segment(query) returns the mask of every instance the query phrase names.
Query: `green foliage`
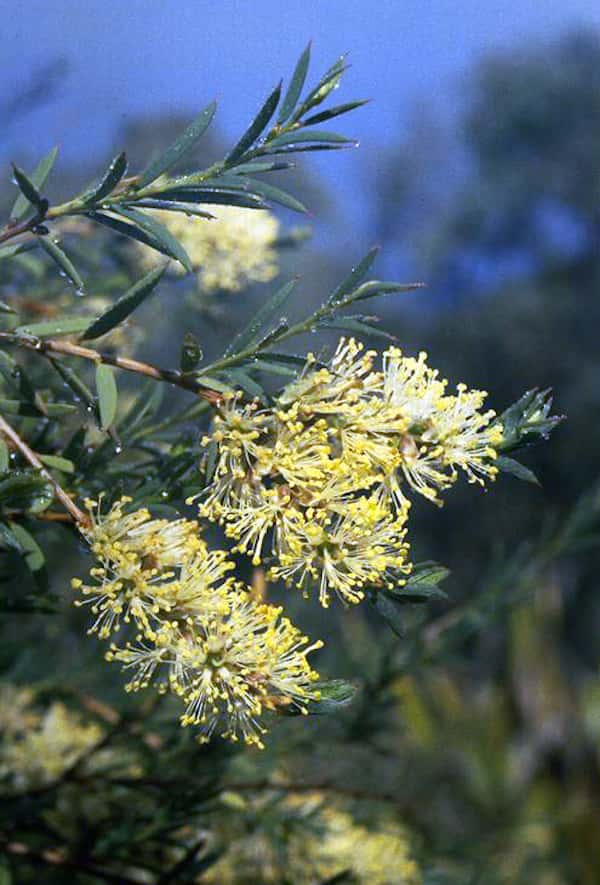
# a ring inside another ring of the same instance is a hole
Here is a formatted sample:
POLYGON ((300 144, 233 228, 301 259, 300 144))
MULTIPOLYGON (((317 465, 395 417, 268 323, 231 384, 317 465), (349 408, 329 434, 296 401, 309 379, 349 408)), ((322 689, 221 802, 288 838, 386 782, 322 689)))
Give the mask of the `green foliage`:
MULTIPOLYGON (((344 135, 316 128, 362 106, 363 100, 325 106, 347 67, 343 57, 307 89, 310 46, 301 54, 286 90, 276 86, 233 147, 205 169, 198 157, 217 108, 213 101, 138 173, 132 174, 123 150, 94 184, 63 204, 49 204, 44 189, 58 152, 51 151, 30 175, 13 167, 19 194, 0 237, 0 287, 8 302, 0 305, 0 566, 3 668, 8 700, 0 693, 0 719, 26 718, 10 772, 3 762, 10 742, 0 744, 0 778, 3 783, 0 882, 153 885, 244 880, 248 845, 265 866, 255 883, 361 882, 411 884, 420 881, 411 860, 381 876, 389 834, 418 861, 423 883, 542 883, 528 874, 552 869, 552 849, 523 847, 520 827, 533 824, 542 808, 544 833, 569 843, 572 808, 562 813, 539 745, 541 728, 525 708, 526 668, 542 667, 544 628, 552 618, 543 603, 546 587, 583 552, 598 545, 598 489, 508 553, 491 551, 491 530, 482 549, 489 569, 470 584, 429 559, 366 589, 367 606, 329 618, 292 599, 289 609, 327 635, 323 671, 304 705, 267 698, 272 742, 263 754, 217 738, 202 746, 178 723, 176 701, 171 695, 125 694, 85 632, 84 619, 63 588, 74 572, 86 518, 79 508, 87 497, 101 501, 103 510, 126 494, 157 517, 179 518, 191 497, 202 495, 216 474, 219 446, 204 439, 215 409, 229 396, 260 411, 274 403, 278 388, 305 373, 305 341, 338 330, 366 339, 395 337, 358 303, 421 288, 371 277, 379 249, 372 249, 332 288, 325 273, 318 302, 300 295, 299 279, 285 268, 284 281, 234 302, 200 293, 191 256, 175 234, 151 212, 157 209, 209 225, 221 206, 257 211, 274 205, 305 213, 304 203, 279 185, 292 166, 287 154, 334 150, 355 144, 344 135), (484 698, 470 691, 488 662, 485 649, 507 628, 504 669, 515 677, 511 685, 492 672, 484 698), (309 864, 334 831, 337 814, 354 854, 326 871, 309 864), (515 784, 507 723, 511 716, 524 722, 523 743, 530 766, 515 784), (181 267, 162 261, 141 276, 126 240, 143 244, 181 267), (88 733, 95 735, 67 762, 69 742, 88 733), (527 654, 523 635, 536 641, 537 660, 527 654), (489 833, 502 820, 502 851, 489 833), (528 607, 533 599, 543 608, 539 624, 528 607), (375 835, 378 867, 366 848, 375 835), (306 876, 298 878, 298 843, 306 876), (32 733, 39 742, 34 753, 26 740, 32 733), (59 759, 52 758, 52 727, 59 759)), ((562 419, 552 415, 550 392, 531 390, 499 416, 498 469, 531 483, 537 479, 512 453, 546 439, 562 419)), ((587 747, 596 702, 581 690, 574 719, 578 747, 587 747)), ((263 567, 251 569, 238 558, 235 578, 252 580, 257 601, 265 593, 263 567)), ((298 248, 306 234, 292 231, 272 246, 298 248)), ((426 539, 448 553, 439 531, 426 539)), ((583 785, 576 794, 583 806, 590 800, 583 785)))

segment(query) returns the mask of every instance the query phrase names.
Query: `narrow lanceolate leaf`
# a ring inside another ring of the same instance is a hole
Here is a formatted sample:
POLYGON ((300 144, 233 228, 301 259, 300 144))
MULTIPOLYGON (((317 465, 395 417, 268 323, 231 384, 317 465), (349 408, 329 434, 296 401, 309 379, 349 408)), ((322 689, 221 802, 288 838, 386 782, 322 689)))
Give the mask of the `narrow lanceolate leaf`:
POLYGON ((447 578, 450 573, 446 567, 435 562, 429 561, 415 564, 412 572, 405 583, 392 590, 387 591, 389 595, 394 597, 397 601, 407 603, 423 603, 447 598, 447 594, 439 587, 440 583, 447 578))
POLYGON ((90 340, 98 338, 110 331, 126 319, 133 311, 137 309, 154 290, 163 276, 168 265, 164 264, 163 266, 152 270, 126 291, 122 297, 86 328, 82 337, 83 340, 90 340))
POLYGON ((234 165, 236 161, 242 157, 262 133, 270 121, 278 105, 281 93, 281 84, 280 82, 267 99, 251 124, 238 142, 225 158, 225 165, 230 166, 234 165))
POLYGON ((227 379, 231 381, 232 385, 242 389, 250 397, 266 402, 267 397, 264 389, 252 376, 242 369, 238 368, 228 370, 226 374, 227 379))
POLYGON ((89 324, 89 317, 73 317, 52 321, 27 324, 19 327, 15 330, 17 334, 39 337, 54 337, 82 332, 89 324))
POLYGON ((319 144, 320 143, 337 145, 352 144, 357 144, 354 140, 337 133, 323 131, 321 130, 310 130, 298 129, 275 137, 268 142, 269 149, 283 147, 300 144, 311 143, 319 144))
POLYGON ((361 315, 351 316, 336 315, 322 320, 319 325, 332 329, 350 332, 356 335, 377 337, 392 341, 398 341, 397 337, 383 329, 372 324, 378 320, 374 317, 365 317, 361 315))
POLYGON ((7 313, 12 314, 16 313, 15 309, 11 307, 11 306, 1 301, 0 302, 0 313, 7 313))
POLYGON ((362 282, 373 263, 379 252, 379 247, 373 247, 361 261, 357 265, 352 268, 350 273, 331 294, 327 301, 328 304, 335 304, 342 301, 346 295, 352 291, 362 282))
POLYGON ((212 121, 217 107, 216 101, 212 101, 192 122, 171 145, 146 168, 136 185, 137 190, 145 187, 181 160, 197 142, 207 129, 212 121))
MULTIPOLYGON (((139 226, 105 214, 106 213, 94 211, 87 214, 93 220, 108 227, 114 231, 142 243, 159 252, 170 257, 176 257, 172 254, 174 249, 169 244, 174 238, 167 232, 168 236, 166 240, 164 238, 158 239, 155 233, 150 233, 147 223, 143 228, 139 226)), ((164 227, 156 222, 155 228, 163 227, 166 232, 164 227)), ((119 210, 123 214, 133 210, 119 210)), ((189 257, 187 261, 189 265, 189 257)))
POLYGON ((339 105, 309 117, 304 120, 305 125, 316 125, 347 113, 364 105, 370 101, 368 98, 363 100, 358 100, 339 105))
POLYGON ((113 192, 115 188, 124 176, 127 169, 127 160, 125 152, 121 152, 112 160, 107 170, 100 181, 85 192, 80 198, 85 205, 91 205, 100 201, 113 192))
POLYGON ((59 403, 45 403, 43 407, 47 416, 50 417, 57 417, 72 413, 76 411, 76 407, 69 403, 57 402, 59 403))
POLYGON ((383 589, 378 591, 373 591, 368 597, 369 601, 373 607, 386 622, 391 629, 397 636, 402 637, 405 635, 404 614, 402 607, 397 600, 388 595, 383 589))
POLYGON ((270 208, 268 204, 257 195, 245 193, 242 188, 238 191, 225 188, 215 188, 183 187, 165 191, 160 194, 166 199, 181 202, 236 206, 241 208, 262 209, 270 208))
POLYGON ((14 522, 9 523, 11 532, 16 539, 24 556, 25 562, 31 572, 36 572, 43 568, 45 562, 45 558, 43 552, 33 537, 21 524, 14 522))
POLYGON ((311 44, 310 41, 301 55, 297 63, 283 101, 277 120, 278 125, 285 123, 291 115, 294 110, 299 99, 304 86, 310 62, 311 44))
POLYGON ((79 377, 75 371, 63 363, 56 359, 51 359, 51 364, 66 384, 73 392, 77 400, 81 400, 90 411, 97 415, 97 406, 92 392, 82 379, 79 377))
POLYGON ((301 213, 308 213, 307 209, 301 202, 291 195, 279 188, 268 183, 251 179, 247 179, 250 190, 269 201, 276 203, 294 211, 301 213))
MULTIPOLYGON (((30 181, 38 191, 44 185, 57 157, 58 148, 54 147, 40 162, 30 177, 30 181)), ((10 213, 10 217, 15 220, 19 220, 26 212, 31 205, 29 200, 22 192, 17 198, 10 213)))
POLYGON ((28 417, 40 416, 42 413, 35 405, 21 400, 13 399, 0 398, 0 413, 3 413, 28 417))
POLYGON ((96 369, 96 387, 98 398, 101 426, 102 430, 108 430, 115 420, 118 400, 118 394, 114 371, 110 366, 99 364, 96 369))
POLYGON ((540 486, 540 482, 534 472, 516 460, 506 456, 498 456, 495 462, 495 464, 501 472, 510 474, 521 480, 540 486))
POLYGON ((314 690, 320 694, 320 699, 316 701, 312 701, 307 704, 308 713, 314 715, 335 713, 349 705, 355 697, 357 689, 355 685, 340 679, 335 679, 329 681, 315 684, 314 690))
POLYGON ((23 170, 13 163, 13 170, 14 178, 24 198, 27 202, 32 204, 39 209, 43 204, 43 200, 36 186, 23 170))
POLYGON ((352 303, 356 301, 379 296, 403 293, 416 290, 424 287, 423 283, 400 284, 391 282, 374 280, 364 283, 344 298, 342 303, 352 303))
POLYGON ((118 212, 128 220, 154 238, 160 246, 160 251, 176 260, 190 273, 193 269, 190 259, 186 251, 179 241, 173 236, 167 228, 147 213, 142 212, 129 208, 119 208, 118 212))
POLYGON ((0 437, 0 473, 5 473, 9 469, 10 459, 9 451, 6 443, 4 439, 0 437))
POLYGON ((43 463, 52 468, 65 473, 73 473, 75 469, 73 462, 66 458, 60 456, 47 454, 40 454, 39 456, 43 463))
POLYGON ((84 282, 79 273, 68 256, 60 246, 49 236, 41 236, 38 240, 39 244, 57 265, 61 273, 65 275, 73 284, 79 292, 83 293, 84 289, 84 282))
POLYGON ((323 76, 317 84, 309 93, 305 100, 298 107, 291 118, 294 123, 304 114, 312 108, 321 104, 327 97, 338 85, 342 75, 346 69, 345 56, 341 56, 329 69, 323 76))
POLYGON ((144 199, 136 200, 135 205, 138 208, 145 208, 156 209, 164 211, 182 212, 189 216, 195 216, 207 219, 214 219, 214 215, 208 211, 200 209, 185 203, 172 200, 165 200, 161 198, 148 198, 144 199))
POLYGON ((249 324, 239 333, 225 352, 225 356, 239 353, 251 347, 256 340, 261 329, 269 322, 275 318, 279 310, 285 302, 297 284, 297 280, 291 280, 278 289, 257 312, 249 324))

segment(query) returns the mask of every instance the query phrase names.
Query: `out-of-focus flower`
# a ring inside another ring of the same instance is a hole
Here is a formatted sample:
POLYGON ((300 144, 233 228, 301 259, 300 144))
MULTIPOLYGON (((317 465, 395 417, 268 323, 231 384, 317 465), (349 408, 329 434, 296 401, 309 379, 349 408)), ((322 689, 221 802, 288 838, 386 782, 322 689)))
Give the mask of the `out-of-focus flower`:
MULTIPOLYGON (((249 881, 255 885, 267 885, 279 883, 286 877, 297 885, 307 885, 331 879, 347 871, 358 885, 418 885, 421 881, 418 866, 411 856, 410 845, 402 827, 393 819, 376 820, 368 825, 357 822, 349 812, 331 804, 331 799, 321 793, 300 797, 292 795, 279 804, 277 822, 272 827, 249 826, 250 833, 236 832, 235 817, 245 818, 243 814, 232 815, 222 824, 230 840, 224 858, 208 870, 205 876, 208 885, 246 885, 249 881)), ((265 811, 259 806, 254 809, 254 821, 261 821, 265 811)))
POLYGON ((0 742, 0 780, 6 780, 12 789, 19 790, 41 787, 53 782, 100 742, 103 735, 102 727, 93 722, 85 722, 61 702, 55 701, 44 710, 34 707, 32 691, 5 685, 1 688, 0 719, 0 731, 3 736, 0 742), (11 709, 7 701, 10 696, 14 705, 11 709))
MULTIPOLYGON (((277 253, 275 243, 279 234, 279 221, 269 211, 208 204, 204 208, 216 217, 208 219, 177 212, 153 210, 151 214, 183 245, 197 274, 199 285, 206 293, 220 290, 236 292, 252 283, 267 282, 275 277, 278 271, 277 253)), ((135 244, 143 263, 148 267, 154 266, 158 259, 157 253, 146 247, 135 244)))

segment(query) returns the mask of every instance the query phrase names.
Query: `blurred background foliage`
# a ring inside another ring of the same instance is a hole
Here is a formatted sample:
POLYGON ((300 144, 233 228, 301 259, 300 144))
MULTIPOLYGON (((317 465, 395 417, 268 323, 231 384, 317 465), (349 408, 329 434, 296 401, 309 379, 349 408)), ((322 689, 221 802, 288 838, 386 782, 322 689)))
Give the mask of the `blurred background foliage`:
MULTIPOLYGON (((402 266, 407 280, 421 278, 428 288, 379 308, 383 324, 410 354, 425 348, 444 375, 490 391, 490 403, 499 411, 538 383, 554 389, 556 409, 569 417, 547 445, 531 449, 526 462, 540 480, 539 488, 502 475, 487 495, 466 484, 455 489, 442 512, 415 503, 411 534, 416 559, 435 557, 453 572, 444 585, 450 599, 407 611, 403 637, 394 636, 364 611, 339 612, 324 625, 322 611, 297 605, 293 616, 308 630, 329 640, 320 665, 350 679, 361 675, 358 699, 338 718, 284 723, 265 752, 237 754, 218 745, 202 748, 172 729, 159 707, 149 720, 148 699, 124 702, 119 677, 105 667, 69 601, 68 580, 82 565, 64 561, 64 527, 49 526, 43 537, 50 555, 51 590, 59 598, 59 614, 38 614, 24 625, 6 617, 0 654, 6 682, 40 686, 32 704, 62 703, 84 709, 103 734, 115 729, 106 760, 83 757, 56 791, 34 780, 26 800, 2 799, 2 811, 38 828, 41 847, 48 832, 77 847, 71 868, 61 857, 9 856, 0 882, 281 882, 418 882, 441 885, 596 885, 600 879, 600 595, 598 591, 600 508, 599 214, 600 184, 600 36, 581 29, 550 45, 529 45, 485 59, 469 74, 463 113, 456 122, 421 114, 409 136, 390 133, 369 181, 373 198, 371 239, 383 245, 379 267, 402 266), (393 859, 384 874, 337 849, 337 864, 316 856, 311 844, 325 845, 338 824, 350 842, 366 845, 365 831, 402 840, 402 846, 382 844, 375 852, 393 859), (130 880, 104 875, 97 857, 120 857, 131 869, 130 880), (161 872, 145 880, 135 868, 138 860, 161 872)), ((265 286, 253 284, 242 293, 203 292, 187 279, 169 278, 126 330, 128 352, 169 366, 185 332, 193 332, 210 359, 264 298, 265 286)), ((50 318, 56 307, 121 293, 139 275, 135 250, 107 233, 79 238, 63 233, 85 274, 91 294, 79 300, 46 260, 24 254, 16 265, 0 264, 0 298, 7 303, 26 292, 32 318, 50 318)), ((348 252, 300 232, 279 249, 279 281, 299 273, 302 310, 318 301, 348 269, 348 252)), ((183 120, 163 115, 128 120, 116 141, 137 165, 172 140, 183 120)), ((344 216, 310 164, 285 175, 285 188, 303 199, 323 227, 344 216)), ((88 155, 79 166, 57 165, 53 195, 65 198, 94 174, 98 159, 88 155)), ((65 72, 58 62, 52 78, 44 71, 6 111, 17 114, 26 102, 44 102, 65 72)), ((224 145, 212 134, 192 162, 205 163, 222 154, 224 145)), ((298 227, 297 216, 281 211, 282 236, 298 227)), ((15 196, 8 181, 0 198, 5 216, 15 196)), ((353 131, 360 132, 360 111, 353 118, 353 131)))

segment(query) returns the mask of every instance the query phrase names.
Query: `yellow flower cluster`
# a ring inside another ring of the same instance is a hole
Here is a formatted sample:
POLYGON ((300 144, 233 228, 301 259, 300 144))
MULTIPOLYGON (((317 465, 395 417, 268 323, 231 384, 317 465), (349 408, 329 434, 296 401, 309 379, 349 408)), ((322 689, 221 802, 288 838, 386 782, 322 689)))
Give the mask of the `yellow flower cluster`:
MULTIPOLYGON (((311 885, 316 882, 327 881, 348 870, 357 885, 418 885, 421 879, 417 865, 410 855, 410 847, 403 831, 396 821, 386 820, 367 826, 357 823, 350 813, 335 806, 322 793, 300 798, 291 796, 284 801, 286 831, 282 833, 252 829, 251 834, 232 834, 224 857, 206 872, 206 882, 210 885, 244 885, 250 881, 255 885, 271 885, 291 877, 296 885, 311 885)), ((260 820, 261 808, 254 810, 260 820)), ((227 822, 231 830, 231 813, 227 822)))
POLYGON ((71 585, 83 595, 78 605, 90 604, 94 619, 90 631, 106 640, 118 633, 123 625, 133 625, 135 639, 120 646, 113 642, 105 657, 120 663, 133 674, 126 688, 134 692, 152 683, 162 692, 169 690, 185 704, 182 725, 198 725, 200 741, 207 741, 218 728, 222 737, 262 746, 262 713, 290 705, 305 713, 307 701, 318 698, 314 685, 319 675, 308 665, 307 654, 323 645, 318 641, 307 647, 308 639, 274 606, 255 602, 246 586, 227 575, 234 567, 224 551, 208 550, 196 521, 153 519, 146 508, 127 513, 128 498, 122 498, 104 515, 96 502, 87 502, 91 524, 83 532, 98 563, 90 572, 90 584, 75 578, 71 585))
POLYGON ((446 394, 446 383, 427 365, 425 353, 411 359, 392 346, 383 355, 382 371, 374 370, 375 352, 365 351, 360 343, 342 338, 330 363, 321 366, 311 354, 301 375, 284 389, 270 409, 232 397, 224 403, 204 444, 218 446, 215 475, 199 508, 202 515, 223 525, 228 536, 237 540, 237 549, 250 555, 255 564, 261 562, 268 535, 275 562, 268 575, 306 589, 318 583, 320 602, 326 607, 333 592, 346 602, 358 603, 367 588, 402 586, 410 569, 405 533, 410 503, 405 493, 410 489, 439 504, 439 494, 455 482, 461 469, 472 483, 495 477, 495 446, 501 438, 501 426, 491 423, 496 413, 481 411, 486 393, 458 386, 455 394, 446 394))
POLYGON ((0 780, 8 781, 11 788, 18 791, 46 786, 56 780, 90 750, 99 743, 103 735, 101 727, 94 722, 84 723, 78 715, 70 710, 62 702, 53 702, 44 711, 35 706, 33 693, 27 689, 20 689, 10 684, 3 684, 0 689, 0 780))
MULTIPOLYGON (((204 208, 216 217, 210 220, 177 212, 153 210, 151 214, 173 234, 186 250, 197 273, 199 284, 204 291, 211 292, 218 290, 239 291, 254 282, 267 282, 277 275, 278 269, 275 243, 279 234, 279 223, 275 216, 268 211, 217 205, 209 205, 204 208)), ((136 244, 144 263, 150 268, 156 264, 157 253, 141 245, 136 244)))

